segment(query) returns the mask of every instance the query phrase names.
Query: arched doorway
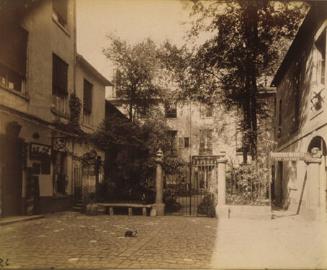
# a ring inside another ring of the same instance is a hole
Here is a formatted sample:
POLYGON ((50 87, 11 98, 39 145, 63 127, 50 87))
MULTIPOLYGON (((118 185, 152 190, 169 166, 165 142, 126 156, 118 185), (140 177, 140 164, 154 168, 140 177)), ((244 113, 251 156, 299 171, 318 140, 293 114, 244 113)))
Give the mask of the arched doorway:
POLYGON ((308 153, 312 153, 312 150, 315 148, 321 151, 322 156, 322 160, 320 170, 321 178, 319 183, 321 192, 320 193, 320 204, 325 210, 327 213, 327 170, 326 166, 327 162, 326 158, 327 154, 327 149, 325 141, 321 136, 315 136, 311 141, 308 147, 308 153))

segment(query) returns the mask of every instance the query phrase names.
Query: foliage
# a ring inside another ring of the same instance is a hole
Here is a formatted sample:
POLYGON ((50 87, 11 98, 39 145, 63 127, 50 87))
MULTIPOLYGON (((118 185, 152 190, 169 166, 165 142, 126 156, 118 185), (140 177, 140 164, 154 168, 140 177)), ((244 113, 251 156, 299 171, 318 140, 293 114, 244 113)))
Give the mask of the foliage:
POLYGON ((176 73, 176 79, 186 96, 210 103, 219 102, 225 104, 227 108, 236 105, 243 110, 243 117, 240 122, 244 135, 244 150, 249 149, 252 156, 255 160, 257 156, 257 115, 264 111, 257 102, 257 96, 260 89, 265 85, 261 83, 268 76, 272 76, 282 56, 282 48, 286 48, 290 39, 294 37, 299 24, 306 10, 304 4, 286 1, 282 2, 261 0, 207 1, 194 0, 192 4, 192 11, 190 15, 193 19, 193 25, 190 34, 190 38, 195 38, 208 31, 210 35, 207 41, 193 51, 187 52, 186 47, 178 49, 173 46, 166 46, 168 56, 176 56, 174 61, 165 61, 176 73))
POLYGON ((168 212, 176 212, 180 210, 182 206, 181 205, 179 202, 177 202, 176 198, 172 190, 170 189, 165 189, 164 193, 163 200, 165 204, 165 211, 168 212))
POLYGON ((258 164, 252 163, 254 164, 244 164, 236 168, 232 168, 232 169, 227 176, 226 179, 227 203, 232 204, 265 204, 268 198, 267 193, 269 182, 266 176, 267 172, 263 167, 259 168, 258 164))
POLYGON ((92 137, 93 142, 107 150, 111 159, 112 167, 110 171, 111 175, 111 180, 115 182, 112 187, 122 200, 131 200, 153 202, 154 181, 155 163, 154 157, 158 149, 161 148, 164 154, 163 167, 164 172, 170 174, 178 173, 185 164, 180 158, 170 155, 171 143, 167 134, 169 128, 166 124, 163 114, 155 110, 150 112, 151 117, 144 119, 142 124, 136 121, 132 122, 130 120, 113 117, 105 122, 100 126, 92 137))
POLYGON ((81 110, 81 106, 82 107, 80 99, 73 93, 71 94, 70 95, 69 101, 70 115, 70 120, 71 124, 77 127, 79 126, 79 122, 81 110))
POLYGON ((202 200, 200 204, 199 203, 198 208, 197 210, 198 214, 207 215, 205 216, 212 217, 216 217, 215 207, 214 198, 213 194, 212 194, 208 193, 210 194, 205 195, 202 200))
POLYGON ((128 106, 129 119, 134 121, 136 113, 144 112, 148 110, 151 105, 161 96, 162 88, 157 80, 159 65, 157 54, 158 54, 158 48, 152 40, 148 39, 135 45, 131 45, 113 36, 109 36, 110 46, 102 51, 106 57, 112 61, 116 69, 114 83, 116 86, 117 96, 124 100, 125 99, 128 106))

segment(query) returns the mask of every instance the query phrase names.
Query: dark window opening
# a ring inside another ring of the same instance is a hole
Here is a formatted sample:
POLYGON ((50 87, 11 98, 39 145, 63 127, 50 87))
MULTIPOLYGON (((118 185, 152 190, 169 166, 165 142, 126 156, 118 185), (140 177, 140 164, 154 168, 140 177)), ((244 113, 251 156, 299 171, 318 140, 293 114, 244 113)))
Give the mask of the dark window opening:
POLYGON ((176 118, 177 116, 177 104, 175 103, 166 103, 165 106, 165 114, 166 118, 176 118))
POLYGON ((83 96, 83 113, 87 115, 88 115, 92 113, 92 99, 93 85, 88 81, 84 79, 83 96))
POLYGON ((68 95, 67 87, 68 81, 67 83, 68 68, 68 64, 66 63, 60 58, 57 55, 53 54, 53 60, 52 81, 52 94, 55 96, 64 97, 68 95))
POLYGON ((62 25, 65 26, 67 23, 67 17, 68 11, 67 13, 68 7, 68 0, 53 0, 53 10, 56 16, 57 21, 62 25))
POLYGON ((184 137, 184 147, 187 148, 190 146, 190 142, 189 137, 184 137))

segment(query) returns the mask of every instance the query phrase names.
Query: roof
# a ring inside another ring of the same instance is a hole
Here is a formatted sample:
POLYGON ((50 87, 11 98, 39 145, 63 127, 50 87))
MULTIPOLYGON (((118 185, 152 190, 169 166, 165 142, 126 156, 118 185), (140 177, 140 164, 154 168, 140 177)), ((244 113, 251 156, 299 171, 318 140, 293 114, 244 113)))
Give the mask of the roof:
POLYGON ((89 71, 100 81, 106 86, 113 86, 113 84, 95 69, 82 55, 78 54, 77 55, 77 62, 80 64, 89 71))
POLYGON ((323 18, 327 18, 327 2, 315 1, 311 3, 311 7, 309 11, 299 29, 292 43, 276 73, 272 81, 271 86, 278 86, 280 82, 283 78, 288 68, 292 61, 298 54, 303 47, 303 44, 312 37, 319 21, 323 18))

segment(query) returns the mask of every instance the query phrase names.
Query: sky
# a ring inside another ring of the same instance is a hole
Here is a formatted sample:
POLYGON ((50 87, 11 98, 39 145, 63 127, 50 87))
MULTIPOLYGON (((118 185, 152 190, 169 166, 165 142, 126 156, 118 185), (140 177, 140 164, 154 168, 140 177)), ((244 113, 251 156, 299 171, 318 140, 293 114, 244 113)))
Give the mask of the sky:
POLYGON ((183 44, 183 39, 190 24, 183 24, 183 22, 189 21, 188 17, 189 11, 183 7, 186 7, 182 0, 76 0, 77 14, 77 51, 81 54, 102 74, 110 80, 112 77, 112 66, 103 54, 101 50, 109 45, 106 35, 113 34, 130 43, 137 43, 149 37, 159 44, 167 39, 178 45, 183 44))

